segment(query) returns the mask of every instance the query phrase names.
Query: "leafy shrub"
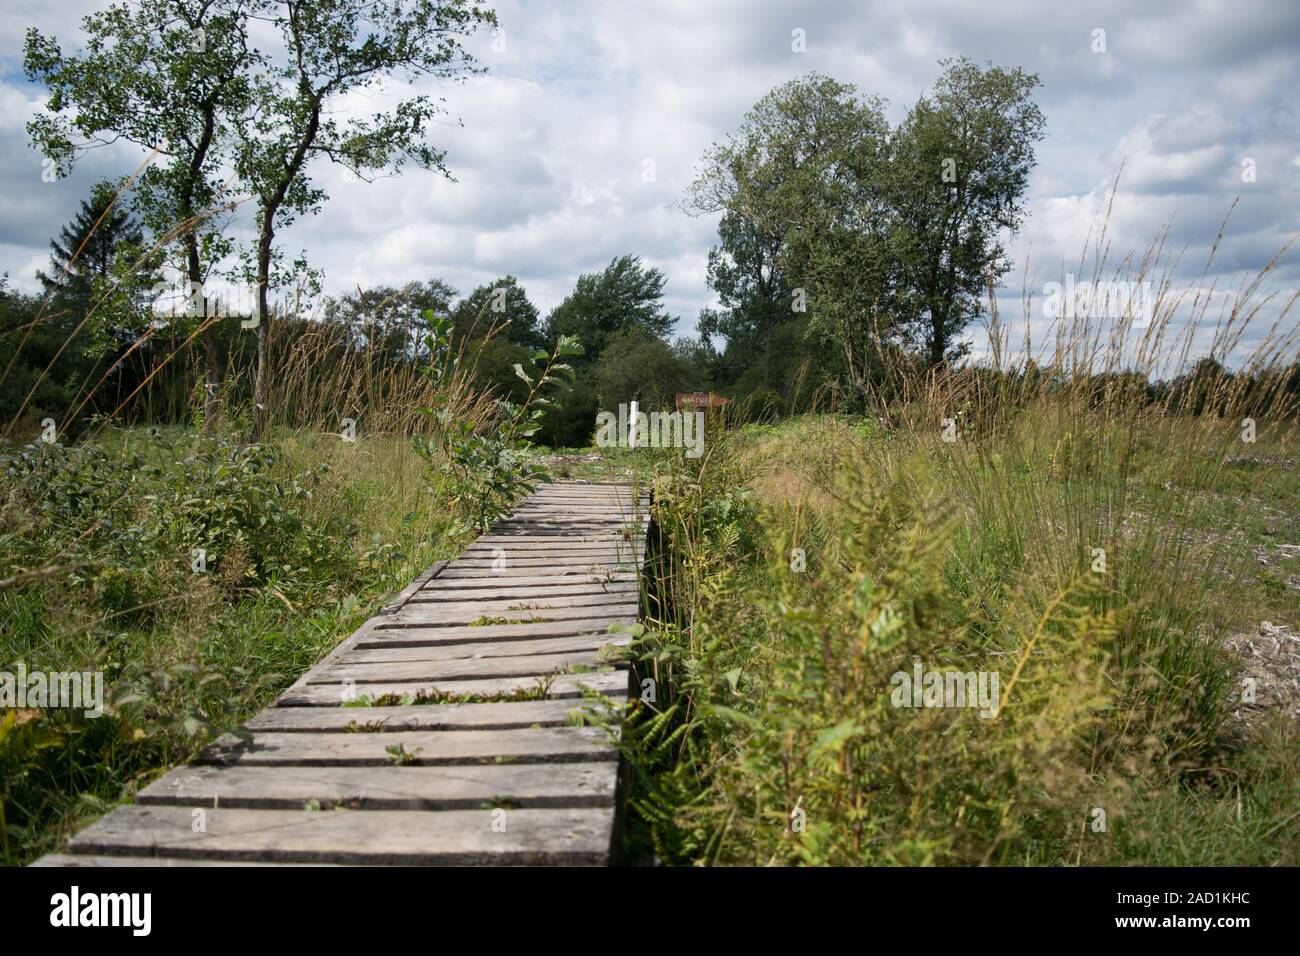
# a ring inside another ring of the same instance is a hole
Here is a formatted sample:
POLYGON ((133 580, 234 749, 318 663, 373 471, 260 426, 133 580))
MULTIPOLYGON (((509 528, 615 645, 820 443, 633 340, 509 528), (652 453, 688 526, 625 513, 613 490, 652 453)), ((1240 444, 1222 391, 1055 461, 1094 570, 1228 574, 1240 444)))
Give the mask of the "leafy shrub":
POLYGON ((157 434, 146 457, 137 452, 114 456, 100 446, 30 445, 0 458, 8 484, 4 530, 10 568, 34 566, 45 556, 79 568, 72 581, 97 592, 107 608, 123 610, 155 600, 166 592, 168 578, 191 571, 200 551, 211 579, 229 588, 306 578, 350 564, 347 528, 324 530, 304 521, 299 510, 327 470, 326 465, 285 478, 275 474, 276 455, 266 446, 242 444, 232 439, 191 436, 177 443, 157 434))
POLYGON ((98 719, 60 709, 4 712, 0 717, 0 859, 19 863, 50 849, 86 812, 100 812, 171 764, 184 760, 220 731, 233 730, 367 613, 352 589, 382 590, 402 555, 387 536, 360 542, 348 506, 319 507, 317 493, 339 494, 322 462, 295 470, 278 448, 189 433, 169 435, 123 435, 121 444, 70 446, 46 444, 10 449, 0 459, 4 482, 0 515, 0 669, 12 671, 19 660, 31 670, 103 671, 105 713, 98 719), (206 570, 197 574, 192 565, 196 547, 206 551, 206 570))
POLYGON ((465 380, 464 352, 452 346, 453 320, 425 312, 432 333, 426 338, 431 364, 423 370, 435 387, 433 406, 424 410, 434 420, 434 439, 415 436, 415 450, 433 466, 437 498, 469 514, 470 527, 485 531, 494 521, 508 513, 517 499, 547 477, 545 469, 529 461, 524 454, 541 425, 542 417, 554 401, 542 391, 560 379, 573 383, 573 368, 559 359, 582 354, 582 347, 571 337, 561 336, 552 352, 539 350, 529 353, 533 375, 520 362, 514 365, 515 374, 529 389, 521 404, 498 398, 498 421, 487 425, 460 413, 457 401, 459 383, 465 380))

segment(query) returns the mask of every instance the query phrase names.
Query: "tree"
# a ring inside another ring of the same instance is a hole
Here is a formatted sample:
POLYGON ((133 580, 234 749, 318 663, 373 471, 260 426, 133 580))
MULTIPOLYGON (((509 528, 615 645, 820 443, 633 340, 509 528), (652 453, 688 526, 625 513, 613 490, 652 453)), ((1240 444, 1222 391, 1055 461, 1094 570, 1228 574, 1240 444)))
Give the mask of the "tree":
POLYGON ((36 418, 53 417, 67 428, 75 427, 68 417, 87 405, 96 410, 103 408, 98 390, 84 394, 88 386, 114 382, 120 396, 133 377, 120 360, 137 343, 150 320, 151 291, 156 282, 158 261, 144 250, 144 231, 116 183, 107 180, 96 184, 71 220, 52 238, 50 270, 37 272, 44 296, 22 296, 7 289, 7 276, 0 279, 0 349, 7 357, 0 365, 0 412, 10 420, 6 434, 24 413, 36 418))
MULTIPOLYGON (((709 252, 708 283, 718 296, 720 307, 702 310, 697 323, 703 343, 710 344, 718 335, 726 339, 724 352, 710 363, 715 375, 715 386, 738 400, 758 388, 772 389, 792 399, 788 392, 797 387, 798 371, 817 348, 807 336, 807 313, 795 311, 796 299, 782 267, 782 238, 766 236, 753 222, 728 209, 719 221, 720 244, 709 252)), ((817 363, 823 372, 830 370, 824 359, 817 363)))
MULTIPOLYGON (((894 287, 887 242, 889 219, 881 172, 889 153, 889 127, 879 98, 858 99, 853 87, 815 73, 778 86, 755 105, 732 138, 711 148, 684 204, 689 213, 723 212, 724 248, 741 262, 763 250, 774 256, 773 266, 789 289, 788 314, 808 311, 808 334, 832 341, 841 349, 854 387, 865 391, 869 357, 879 341, 895 333, 892 305, 894 287)), ((724 271, 718 277, 725 285, 737 275, 724 271)), ((752 263, 747 270, 754 286, 752 263)))
MULTIPOLYGON (((721 213, 722 254, 711 258, 711 280, 721 297, 736 288, 752 297, 759 285, 754 265, 762 249, 792 296, 792 310, 807 309, 807 335, 835 346, 851 386, 864 397, 873 392, 890 356, 907 343, 925 348, 931 368, 961 355, 958 336, 979 313, 981 290, 1007 270, 1000 231, 1017 229, 1023 217, 1023 196, 1044 119, 1030 97, 1039 80, 1021 70, 983 69, 964 59, 947 61, 932 96, 920 100, 897 129, 890 128, 879 97, 859 97, 853 87, 814 73, 774 88, 753 107, 734 136, 710 148, 683 204, 688 213, 721 213)), ((725 314, 705 314, 700 325, 707 335, 731 322, 733 332, 751 331, 758 316, 724 300, 725 314)))
POLYGON ((455 333, 458 337, 481 338, 498 325, 506 339, 519 346, 535 350, 546 346, 546 336, 539 322, 539 312, 528 298, 525 290, 513 275, 507 275, 489 284, 481 285, 458 304, 453 312, 455 333))
POLYGON ((223 235, 227 196, 217 179, 222 165, 231 159, 227 139, 230 129, 243 123, 250 105, 251 75, 259 56, 247 46, 247 17, 256 0, 140 0, 131 4, 117 3, 82 20, 87 49, 80 55, 65 55, 55 41, 29 29, 25 47, 26 76, 50 89, 46 115, 38 116, 27 126, 35 145, 65 174, 84 152, 122 139, 160 155, 137 178, 137 206, 159 242, 179 242, 188 310, 200 322, 206 390, 205 411, 215 402, 222 375, 218 338, 208 317, 208 302, 201 289, 232 246, 223 235))
POLYGON ((676 393, 694 390, 697 380, 692 365, 681 352, 676 351, 667 343, 640 327, 632 327, 612 334, 593 373, 602 411, 614 411, 620 403, 636 400, 642 409, 647 411, 673 407, 676 393))
POLYGON ((599 358, 611 336, 618 332, 638 328, 657 338, 668 336, 674 321, 663 309, 662 296, 666 278, 660 269, 644 267, 639 256, 625 255, 614 259, 600 272, 580 275, 573 291, 548 316, 548 329, 552 339, 561 335, 575 335, 586 349, 583 364, 590 368, 599 358))
POLYGON ((486 339, 480 338, 467 342, 465 348, 465 364, 476 387, 484 391, 490 391, 494 396, 518 404, 522 403, 527 399, 529 384, 522 379, 515 370, 517 366, 527 369, 534 360, 534 351, 499 336, 486 339))
POLYGON ((0 351, 6 356, 0 366, 0 421, 5 422, 4 433, 7 437, 16 427, 39 432, 38 423, 47 416, 62 421, 74 401, 73 391, 88 373, 91 361, 83 351, 63 347, 78 322, 71 311, 44 309, 40 297, 22 294, 10 288, 6 274, 0 277, 0 351))
POLYGON ((1010 268, 1000 239, 1003 231, 1014 232, 1024 219, 1023 198, 1035 159, 1034 143, 1043 136, 1044 116, 1030 97, 1039 84, 1037 76, 1019 69, 983 68, 965 58, 940 61, 944 69, 931 97, 921 97, 896 132, 887 190, 894 215, 891 245, 907 295, 900 308, 914 340, 926 350, 931 368, 963 354, 953 343, 964 328, 980 314, 982 291, 1010 268))
POLYGON ((96 310, 98 299, 112 300, 140 314, 147 310, 146 293, 156 272, 144 260, 144 234, 138 218, 127 208, 116 184, 103 180, 93 187, 90 197, 83 201, 73 219, 51 241, 51 265, 49 273, 38 271, 37 276, 53 309, 65 310, 79 320, 96 310), (113 296, 111 287, 115 277, 123 274, 128 277, 118 296, 113 296))
POLYGON ((457 78, 479 71, 460 42, 482 26, 496 25, 495 13, 461 0, 268 0, 267 18, 282 40, 283 50, 265 58, 270 65, 255 84, 256 107, 252 119, 241 127, 236 169, 255 197, 257 239, 251 267, 256 290, 257 354, 253 397, 259 424, 264 416, 268 370, 269 295, 276 232, 301 215, 316 213, 326 198, 325 191, 311 182, 308 169, 316 156, 341 164, 363 179, 383 170, 396 171, 407 161, 450 177, 442 151, 425 142, 426 125, 445 110, 426 94, 400 99, 391 110, 342 120, 333 109, 341 97, 358 90, 377 89, 389 76, 457 78))
POLYGON ((424 282, 412 282, 401 288, 382 286, 347 293, 326 303, 323 312, 324 321, 345 324, 350 330, 356 346, 374 349, 393 361, 410 360, 422 352, 424 339, 430 329, 425 313, 430 310, 436 315, 447 316, 457 292, 441 279, 431 279, 424 282))

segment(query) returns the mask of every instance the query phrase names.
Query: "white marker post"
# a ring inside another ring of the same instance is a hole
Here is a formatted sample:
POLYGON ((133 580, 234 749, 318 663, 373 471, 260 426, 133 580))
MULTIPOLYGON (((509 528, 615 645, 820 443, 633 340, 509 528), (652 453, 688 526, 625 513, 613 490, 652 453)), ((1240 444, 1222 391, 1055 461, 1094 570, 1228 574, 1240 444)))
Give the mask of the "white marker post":
POLYGON ((630 402, 629 415, 628 447, 631 449, 636 449, 637 415, 637 402, 633 400, 630 402))

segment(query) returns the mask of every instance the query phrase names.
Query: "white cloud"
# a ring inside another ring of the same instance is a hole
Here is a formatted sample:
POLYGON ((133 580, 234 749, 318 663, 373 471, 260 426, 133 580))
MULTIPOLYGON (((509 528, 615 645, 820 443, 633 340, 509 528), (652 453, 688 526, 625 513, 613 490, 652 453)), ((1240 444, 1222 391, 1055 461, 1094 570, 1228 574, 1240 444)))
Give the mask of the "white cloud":
MULTIPOLYGON (((1183 269, 1196 275, 1233 197, 1241 197, 1220 262, 1226 271, 1260 267, 1300 224, 1300 167, 1291 94, 1300 78, 1300 11, 1292 4, 1143 4, 1109 0, 1064 7, 1019 0, 998 4, 891 0, 868 8, 827 1, 795 6, 771 0, 548 4, 512 0, 498 5, 505 46, 485 33, 472 46, 490 74, 456 86, 392 82, 336 105, 340 116, 372 112, 412 89, 447 97, 448 122, 431 130, 458 182, 417 170, 369 184, 345 181, 339 169, 313 169, 332 197, 321 214, 295 224, 280 237, 288 254, 303 249, 326 274, 327 291, 440 277, 464 292, 507 271, 518 275, 542 311, 558 304, 578 276, 624 253, 639 254, 668 273, 667 300, 685 333, 712 296, 705 284, 705 261, 716 223, 674 210, 706 146, 728 134, 757 99, 778 83, 814 69, 889 98, 894 120, 935 80, 938 57, 960 54, 1038 71, 1048 132, 1030 188, 1030 216, 1010 251, 1040 281, 1077 259, 1122 161, 1125 169, 1108 222, 1113 248, 1141 249, 1172 216, 1171 244, 1188 247, 1183 269), (1257 182, 1240 182, 1241 158, 1256 159, 1257 182), (1108 54, 1091 52, 1091 30, 1106 29, 1108 54), (790 32, 806 31, 807 53, 791 51, 790 32), (645 159, 654 160, 654 182, 641 180, 645 159)), ((0 255, 0 268, 28 287, 50 235, 69 217, 95 177, 129 169, 130 153, 103 154, 67 182, 35 189, 24 126, 40 93, 20 78, 22 32, 29 24, 74 41, 79 14, 100 5, 92 0, 61 4, 0 0, 0 255)), ((1017 293, 1026 276, 1018 268, 1007 283, 1017 293)), ((1279 273, 1300 280, 1291 261, 1279 273)))

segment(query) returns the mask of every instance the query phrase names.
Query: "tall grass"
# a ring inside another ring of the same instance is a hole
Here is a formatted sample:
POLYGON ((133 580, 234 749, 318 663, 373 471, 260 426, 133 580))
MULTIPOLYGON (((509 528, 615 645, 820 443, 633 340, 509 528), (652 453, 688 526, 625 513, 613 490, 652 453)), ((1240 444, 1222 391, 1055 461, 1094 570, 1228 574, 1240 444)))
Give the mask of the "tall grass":
MULTIPOLYGON (((429 360, 415 329, 370 327, 281 318, 271 325, 268 408, 262 417, 247 406, 253 348, 235 333, 229 337, 228 374, 215 401, 206 401, 197 342, 213 318, 180 327, 152 326, 115 360, 137 365, 138 389, 109 401, 109 414, 79 419, 108 375, 86 382, 57 426, 57 442, 0 445, 0 670, 103 671, 107 714, 96 719, 62 710, 6 710, 0 717, 0 863, 22 863, 53 849, 86 818, 102 812, 263 707, 418 572, 463 546, 466 514, 449 490, 430 481, 430 462, 418 455, 411 440, 431 427, 423 408, 437 405, 460 427, 490 430, 499 415, 492 396, 475 385, 473 361, 461 352, 437 383, 424 373, 429 360)), ((27 426, 20 412, 5 432, 19 438, 27 426)), ((63 348, 72 348, 94 315, 87 315, 63 348)))
POLYGON ((1296 622, 1294 591, 1277 590, 1260 570, 1259 548, 1300 535, 1294 296, 1281 302, 1272 328, 1257 330, 1270 264, 1212 316, 1208 294, 1173 292, 1173 268, 1157 243, 1139 260, 1138 280, 1163 261, 1151 325, 1134 329, 1134 314, 1063 320, 1034 354, 1028 317, 1016 351, 992 301, 989 362, 936 375, 898 369, 874 415, 800 418, 775 427, 712 430, 699 461, 662 459, 656 474, 655 626, 633 652, 661 690, 624 727, 624 747, 637 772, 630 852, 679 863, 1295 863, 1300 830, 1295 794, 1297 730, 1280 718, 1242 722, 1239 668, 1222 641, 1265 618, 1296 622), (928 669, 999 673, 1003 699, 993 720, 965 708, 899 709, 890 698, 890 677, 920 662, 928 669), (1205 356, 1236 359, 1237 375, 1195 363, 1205 356))
POLYGON ((96 445, 30 447, 5 456, 5 493, 0 509, 4 587, 0 589, 0 669, 103 671, 107 714, 96 719, 60 710, 6 712, 0 735, 0 860, 17 864, 54 849, 85 817, 98 814, 263 707, 417 573, 462 547, 450 528, 458 516, 429 495, 424 464, 404 438, 362 435, 355 443, 303 431, 259 446, 184 429, 108 431, 96 445), (194 569, 195 548, 204 549, 204 567, 194 569), (49 566, 51 574, 26 573, 49 566))

